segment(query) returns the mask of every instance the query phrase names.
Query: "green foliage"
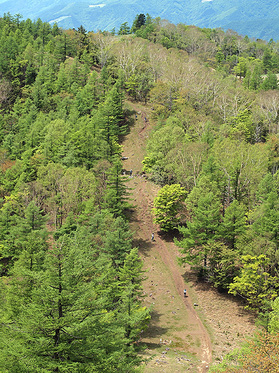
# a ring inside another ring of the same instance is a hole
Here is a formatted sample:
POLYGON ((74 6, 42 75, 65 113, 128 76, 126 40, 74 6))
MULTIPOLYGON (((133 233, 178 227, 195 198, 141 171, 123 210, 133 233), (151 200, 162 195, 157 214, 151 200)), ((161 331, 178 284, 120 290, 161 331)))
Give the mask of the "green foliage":
POLYGON ((121 24, 118 32, 118 35, 128 35, 130 32, 130 27, 128 26, 128 22, 125 22, 121 24))
POLYGON ((33 200, 27 206, 24 200, 26 197, 23 193, 19 193, 7 197, 0 211, 0 234, 2 245, 1 254, 0 252, 1 258, 6 258, 13 262, 15 260, 19 257, 22 251, 26 252, 30 259, 30 264, 32 267, 32 257, 42 251, 46 250, 47 244, 46 245, 47 234, 45 226, 47 217, 43 216, 43 211, 38 208, 33 200))
POLYGON ((120 269, 119 282, 120 310, 120 318, 122 325, 125 325, 125 335, 130 342, 134 342, 138 339, 140 334, 147 326, 150 319, 150 315, 149 310, 141 305, 140 299, 143 295, 142 287, 141 285, 143 278, 143 273, 142 268, 143 264, 138 255, 137 249, 132 249, 130 253, 126 256, 123 267, 120 269))
POLYGON ((246 228, 246 224, 245 209, 243 205, 239 204, 237 200, 235 200, 226 208, 223 220, 219 228, 219 232, 221 237, 222 237, 230 249, 235 249, 237 237, 245 232, 246 228))
POLYGON ((144 103, 153 131, 148 132, 147 152, 143 164, 149 178, 163 187, 154 202, 155 221, 164 230, 179 229, 184 238, 178 244, 182 249, 182 259, 196 268, 215 286, 245 297, 249 306, 266 314, 274 307, 271 317, 275 324, 277 303, 271 303, 278 295, 278 137, 278 95, 276 75, 279 67, 278 45, 274 42, 251 41, 230 31, 205 29, 181 24, 176 25, 143 14, 137 15, 131 31, 127 22, 121 25, 118 36, 108 32, 87 32, 84 26, 63 30, 42 21, 21 20, 8 14, 0 18, 0 112, 0 234, 1 296, 0 365, 8 372, 53 371, 133 371, 139 360, 136 356, 135 343, 150 318, 149 311, 142 306, 142 266, 136 250, 132 245, 132 237, 125 214, 130 205, 126 177, 121 174, 122 136, 128 133, 127 123, 132 123, 130 113, 124 106, 125 96, 144 103))
POLYGON ((160 225, 161 230, 166 231, 172 230, 177 227, 180 222, 179 214, 181 211, 183 206, 182 202, 185 200, 186 194, 186 190, 178 184, 173 184, 171 185, 166 185, 162 188, 160 190, 154 200, 154 209, 153 207, 154 221, 155 223, 160 225))
POLYGON ((129 194, 127 190, 125 183, 128 177, 122 176, 122 166, 119 161, 116 161, 108 172, 107 188, 106 193, 104 200, 105 200, 104 206, 110 210, 115 216, 123 216, 124 210, 131 206, 128 202, 129 194))
POLYGON ((260 89, 267 90, 265 91, 270 90, 278 89, 278 82, 277 75, 269 71, 263 82, 260 89))
POLYGON ((141 13, 142 14, 140 14, 136 16, 132 26, 131 31, 133 33, 140 29, 141 27, 145 25, 146 21, 146 17, 145 15, 141 13))
POLYGON ((239 271, 239 251, 226 246, 226 245, 218 241, 217 241, 211 243, 204 249, 207 254, 208 263, 207 275, 209 280, 214 286, 220 290, 227 290, 239 271))
MULTIPOLYGON (((113 302, 116 298, 112 295, 118 287, 118 283, 108 261, 101 258, 94 260, 94 254, 86 244, 63 236, 52 249, 47 252, 43 264, 29 270, 23 254, 19 264, 15 267, 13 279, 9 285, 1 284, 6 288, 5 301, 1 310, 1 322, 3 326, 1 330, 1 366, 12 372, 59 371, 75 372, 84 371, 106 371, 109 364, 111 371, 121 370, 126 371, 133 371, 133 365, 138 362, 132 347, 126 344, 137 338, 141 324, 148 320, 148 311, 139 308, 139 302, 135 305, 130 298, 131 306, 135 307, 129 314, 129 326, 131 330, 131 336, 127 335, 127 319, 122 320, 125 295, 121 293, 122 298, 112 307, 113 302)), ((140 274, 139 269, 127 258, 128 269, 124 264, 123 272, 120 276, 121 282, 127 286, 130 281, 134 284, 133 300, 137 297, 140 274), (124 272, 130 273, 128 268, 136 273, 125 277, 124 272), (136 276, 139 281, 134 281, 136 276)))
POLYGON ((147 102, 147 96, 150 90, 153 86, 153 83, 150 74, 143 72, 139 74, 132 74, 129 78, 125 85, 128 93, 131 96, 136 100, 143 101, 147 102))
POLYGON ((269 265, 267 257, 263 254, 256 257, 249 255, 242 256, 242 268, 239 276, 235 276, 233 283, 229 287, 229 292, 235 295, 237 294, 243 297, 247 301, 248 307, 254 309, 267 310, 270 306, 270 302, 278 296, 278 292, 277 277, 269 274, 269 265))
POLYGON ((268 331, 275 334, 279 332, 279 297, 278 297, 273 301, 271 303, 272 310, 269 314, 268 331))
MULTIPOLYGON (((196 206, 193 205, 191 213, 192 217, 187 223, 186 227, 180 227, 179 230, 183 237, 181 241, 175 243, 181 248, 181 252, 184 254, 180 261, 186 262, 197 268, 204 268, 206 271, 209 245, 213 243, 217 237, 218 227, 219 227, 221 214, 220 207, 220 202, 212 192, 209 192, 199 198, 196 206)), ((187 206, 187 199, 186 204, 187 206)))
POLYGON ((231 127, 230 134, 232 138, 237 138, 239 139, 244 138, 247 142, 251 142, 253 140, 254 134, 253 122, 251 114, 246 108, 244 111, 239 113, 237 117, 231 119, 230 122, 231 127))
POLYGON ((263 146, 259 144, 253 145, 237 140, 224 139, 220 141, 216 141, 212 149, 216 160, 227 179, 227 187, 229 196, 229 200, 232 197, 240 202, 248 203, 247 196, 253 199, 257 188, 254 187, 258 185, 262 178, 267 172, 267 149, 263 146))
POLYGON ((147 172, 151 172, 153 180, 159 184, 163 185, 168 183, 169 179, 171 179, 171 174, 167 169, 172 167, 170 167, 169 158, 170 158, 169 153, 174 148, 177 141, 183 142, 185 136, 182 129, 177 126, 164 126, 157 130, 152 136, 149 142, 147 147, 148 155, 144 158, 143 163, 143 170, 147 172))

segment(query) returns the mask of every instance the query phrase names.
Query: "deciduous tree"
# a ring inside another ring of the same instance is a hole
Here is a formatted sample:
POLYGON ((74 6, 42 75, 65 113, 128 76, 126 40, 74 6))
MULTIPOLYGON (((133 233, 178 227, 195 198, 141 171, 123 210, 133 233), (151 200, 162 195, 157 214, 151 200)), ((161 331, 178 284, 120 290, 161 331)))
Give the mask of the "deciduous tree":
POLYGON ((183 202, 186 196, 186 190, 178 184, 173 184, 171 185, 166 185, 162 188, 160 190, 154 200, 154 206, 153 210, 154 218, 154 222, 160 225, 160 228, 164 231, 168 231, 173 229, 177 227, 180 221, 179 213, 181 212, 183 206, 183 202))

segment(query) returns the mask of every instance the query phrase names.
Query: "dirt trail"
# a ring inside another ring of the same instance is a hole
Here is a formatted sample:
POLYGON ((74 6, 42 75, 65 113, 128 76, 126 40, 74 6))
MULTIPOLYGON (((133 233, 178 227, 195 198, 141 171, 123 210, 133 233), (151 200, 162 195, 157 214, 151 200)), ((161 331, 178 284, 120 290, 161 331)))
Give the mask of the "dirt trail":
MULTIPOLYGON (((178 298, 179 310, 184 307, 182 314, 185 320, 184 329, 183 326, 179 337, 184 345, 183 339, 190 334, 188 329, 191 329, 195 340, 195 346, 190 349, 191 353, 201 358, 197 368, 199 372, 206 372, 212 357, 211 354, 211 342, 207 331, 200 320, 194 308, 190 293, 185 299, 182 292, 186 286, 176 259, 177 250, 173 243, 166 244, 162 238, 158 235, 158 228, 153 225, 151 212, 152 202, 157 190, 155 186, 140 175, 142 164, 144 146, 150 130, 149 119, 146 111, 139 111, 136 107, 135 122, 135 126, 131 129, 131 133, 126 137, 123 143, 123 156, 128 158, 123 163, 123 168, 127 170, 132 169, 134 177, 130 178, 129 187, 132 187, 132 194, 134 202, 137 207, 132 214, 132 227, 135 232, 135 241, 145 262, 145 268, 149 271, 151 267, 163 265, 168 269, 168 279, 172 282, 176 292, 175 297, 178 298), (155 239, 150 248, 151 237, 151 232, 155 232, 155 239), (149 258, 153 256, 155 263, 149 258)), ((161 279, 148 274, 148 280, 152 282, 160 280, 161 284, 164 280, 164 272, 161 272, 161 279)), ((153 306, 153 310, 160 312, 164 312, 164 308, 157 302, 157 306, 153 306)), ((156 289, 156 297, 160 297, 160 290, 156 289)), ((148 292, 148 286, 145 286, 146 291, 148 292)), ((152 295, 155 295, 153 290, 152 295)))
MULTIPOLYGON (((178 298, 179 310, 183 307, 185 308, 182 312, 182 319, 178 323, 182 322, 184 313, 184 326, 180 324, 181 329, 180 336, 182 340, 191 334, 189 330, 193 333, 193 340, 196 340, 196 346, 184 346, 201 360, 198 364, 198 372, 206 372, 212 358, 211 349, 211 342, 207 331, 203 325, 193 305, 193 301, 189 292, 185 299, 182 291, 187 287, 182 276, 181 269, 176 262, 177 249, 170 241, 167 245, 158 233, 157 227, 153 226, 151 212, 151 202, 149 198, 148 185, 148 181, 143 180, 132 180, 135 187, 134 191, 135 201, 140 211, 135 212, 136 221, 133 223, 137 225, 136 238, 140 251, 148 269, 155 265, 160 266, 162 262, 168 270, 166 276, 170 276, 168 280, 173 282, 174 287, 176 291, 175 297, 178 298), (155 232, 155 240, 152 244, 152 250, 148 251, 150 255, 156 255, 154 264, 146 252, 148 245, 147 238, 151 241, 151 232, 155 232)), ((154 278, 153 282, 163 282, 165 274, 162 272, 160 278, 156 275, 148 274, 149 280, 154 278)), ((153 296, 161 297, 160 290, 153 291, 153 296)), ((160 312, 164 312, 165 308, 161 306, 159 301, 158 306, 160 312)), ((175 335, 172 336, 175 340, 175 335)))
POLYGON ((140 175, 146 141, 152 129, 150 122, 150 108, 129 103, 129 109, 134 110, 135 125, 131 128, 131 132, 126 136, 123 142, 123 156, 128 158, 123 161, 123 168, 127 170, 133 170, 133 176, 129 178, 128 186, 132 188, 131 193, 132 200, 136 206, 131 215, 131 226, 134 233, 134 245, 138 247, 143 260, 147 278, 144 284, 144 289, 147 296, 145 301, 147 305, 152 307, 152 319, 150 327, 142 336, 142 340, 148 347, 144 357, 150 358, 145 367, 145 372, 199 372, 204 373, 208 371, 208 367, 212 360, 212 345, 210 336, 201 319, 205 321, 209 330, 214 336, 214 354, 217 361, 221 360, 223 355, 237 345, 249 331, 253 330, 249 315, 244 313, 235 301, 219 295, 205 284, 198 284, 188 266, 182 268, 177 264, 178 250, 171 240, 160 235, 159 229, 153 224, 151 210, 153 206, 153 201, 159 188, 145 178, 140 175), (183 297, 183 289, 187 287, 187 298, 183 297), (155 232, 155 242, 151 241, 151 233, 155 232))

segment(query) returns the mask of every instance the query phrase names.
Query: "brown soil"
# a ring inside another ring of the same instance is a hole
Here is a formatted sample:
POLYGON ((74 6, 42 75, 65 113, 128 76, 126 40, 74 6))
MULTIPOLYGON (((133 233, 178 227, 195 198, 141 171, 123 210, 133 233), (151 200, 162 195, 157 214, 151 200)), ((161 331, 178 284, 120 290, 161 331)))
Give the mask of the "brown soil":
POLYGON ((134 110, 135 124, 131 127, 131 131, 125 138, 123 142, 123 156, 128 158, 123 161, 123 169, 133 170, 133 176, 129 178, 128 186, 132 188, 131 197, 135 207, 131 212, 131 227, 134 232, 134 245, 138 247, 143 260, 147 278, 144 284, 144 290, 146 295, 145 304, 152 307, 152 318, 150 326, 142 335, 142 340, 147 346, 144 356, 147 360, 144 366, 144 372, 207 372, 209 365, 220 362, 224 355, 240 345, 245 337, 252 334, 255 329, 253 316, 243 310, 243 306, 234 298, 224 294, 220 294, 207 284, 197 282, 195 274, 191 272, 189 266, 180 267, 177 262, 179 251, 172 241, 172 238, 161 234, 159 228, 153 224, 151 210, 153 206, 153 201, 159 188, 141 175, 142 161, 144 156, 146 140, 153 126, 150 118, 151 108, 132 103, 128 103, 129 110, 134 110), (187 288, 187 298, 183 296, 183 288, 187 288), (151 242, 152 231, 155 235, 155 241, 151 242))

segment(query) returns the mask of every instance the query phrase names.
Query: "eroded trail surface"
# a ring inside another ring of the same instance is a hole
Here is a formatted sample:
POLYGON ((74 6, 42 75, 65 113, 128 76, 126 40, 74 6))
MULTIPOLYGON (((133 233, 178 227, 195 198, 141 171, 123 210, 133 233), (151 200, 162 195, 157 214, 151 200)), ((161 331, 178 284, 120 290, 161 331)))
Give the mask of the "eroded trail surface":
POLYGON ((206 284, 198 284, 189 267, 180 267, 176 261, 179 254, 178 248, 174 245, 171 238, 161 235, 159 228, 153 224, 151 210, 153 206, 153 201, 159 188, 140 174, 146 141, 152 129, 149 115, 151 110, 146 106, 140 106, 129 103, 129 109, 134 110, 135 124, 123 142, 123 156, 127 159, 123 161, 123 169, 134 171, 127 184, 131 189, 131 197, 135 207, 131 213, 131 227, 134 232, 134 245, 138 247, 143 260, 147 278, 144 283, 144 290, 146 294, 145 304, 152 307, 152 320, 149 328, 142 336, 142 342, 148 346, 144 357, 150 358, 145 365, 144 372, 207 372, 212 359, 221 360, 223 355, 237 346, 244 336, 253 330, 253 324, 250 315, 243 312, 241 307, 231 298, 220 295, 206 284), (184 298, 183 291, 186 287, 188 296, 184 298), (151 233, 154 233, 155 240, 151 241, 151 233), (212 350, 212 340, 214 346, 212 350))

